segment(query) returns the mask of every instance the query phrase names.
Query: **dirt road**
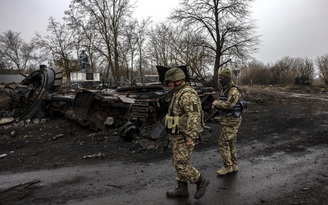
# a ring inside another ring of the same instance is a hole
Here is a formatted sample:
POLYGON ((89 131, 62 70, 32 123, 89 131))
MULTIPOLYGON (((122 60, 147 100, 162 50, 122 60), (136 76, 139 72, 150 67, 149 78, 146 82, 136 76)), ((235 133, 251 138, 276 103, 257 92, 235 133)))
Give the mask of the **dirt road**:
MULTIPOLYGON (((31 189, 32 195, 26 199, 16 201, 12 204, 223 204, 227 205, 250 204, 324 204, 327 197, 325 193, 328 180, 326 175, 327 165, 327 158, 325 158, 328 148, 322 146, 301 156, 295 156, 283 153, 277 153, 269 158, 260 156, 240 159, 241 170, 237 173, 222 177, 217 177, 215 172, 218 167, 219 157, 217 151, 212 149, 195 153, 194 163, 211 181, 206 194, 202 199, 196 200, 191 196, 185 199, 172 199, 166 198, 165 193, 168 188, 175 186, 174 175, 168 159, 149 163, 125 163, 120 161, 99 164, 95 166, 83 166, 67 167, 58 169, 2 175, 2 182, 0 188, 10 187, 15 184, 37 180, 41 180, 34 189, 31 189), (315 198, 307 198, 310 192, 315 198), (321 188, 322 196, 318 195, 321 188), (305 164, 309 166, 299 166, 305 164)), ((240 149, 240 155, 247 156, 248 150, 252 150, 252 145, 247 145, 240 149)), ((195 193, 195 185, 189 185, 191 194, 195 193)))
POLYGON ((247 88, 248 93, 246 99, 248 106, 238 138, 238 155, 240 172, 223 177, 217 177, 216 172, 222 162, 217 150, 217 139, 219 127, 215 122, 206 124, 213 129, 204 133, 203 140, 196 149, 192 163, 201 170, 211 181, 205 196, 199 200, 192 198, 196 187, 189 184, 191 196, 185 199, 170 199, 165 196, 165 191, 175 186, 174 175, 170 160, 171 150, 163 152, 162 147, 153 145, 151 149, 142 149, 139 143, 127 143, 103 133, 93 133, 63 119, 54 119, 43 124, 8 126, 0 129, 0 155, 6 154, 0 161, 0 204, 156 204, 278 204, 326 204, 328 189, 328 159, 326 155, 328 148, 328 114, 327 93, 304 93, 299 91, 270 88, 247 88), (8 135, 15 129, 18 135, 13 138, 8 135), (92 158, 84 158, 88 154, 97 154, 92 158))

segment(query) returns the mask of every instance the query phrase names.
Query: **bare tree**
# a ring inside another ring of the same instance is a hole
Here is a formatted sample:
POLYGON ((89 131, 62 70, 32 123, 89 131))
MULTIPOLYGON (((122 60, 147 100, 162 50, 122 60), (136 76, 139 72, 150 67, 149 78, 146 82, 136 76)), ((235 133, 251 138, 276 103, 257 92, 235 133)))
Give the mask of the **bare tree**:
POLYGON ((121 49, 121 53, 125 54, 122 59, 124 67, 126 67, 126 76, 129 80, 130 72, 130 71, 133 72, 134 66, 134 62, 136 54, 137 46, 137 37, 136 32, 137 24, 138 24, 137 20, 131 20, 126 26, 126 27, 124 31, 125 39, 126 39, 122 44, 121 49))
POLYGON ((328 85, 328 54, 327 54, 317 57, 316 62, 317 66, 319 70, 319 74, 321 79, 323 79, 326 85, 328 85))
POLYGON ((184 26, 193 26, 195 32, 203 36, 203 46, 204 46, 212 51, 212 55, 214 59, 214 72, 215 89, 219 90, 218 81, 218 72, 221 67, 223 67, 232 60, 237 58, 244 59, 255 50, 259 42, 259 36, 253 34, 255 28, 254 21, 250 18, 249 3, 253 0, 183 0, 180 4, 181 8, 175 9, 169 18, 178 22, 184 23, 184 26))
POLYGON ((8 67, 5 62, 2 56, 0 54, 0 69, 1 73, 5 70, 9 70, 8 67))
POLYGON ((176 31, 170 33, 170 38, 171 44, 170 44, 172 52, 171 53, 175 63, 179 65, 187 65, 190 69, 191 73, 190 74, 191 76, 195 76, 199 78, 203 78, 204 77, 208 66, 212 63, 209 50, 202 46, 202 36, 198 35, 199 34, 193 32, 187 28, 180 28, 178 27, 173 29, 176 31))
POLYGON ((196 76, 200 78, 204 77, 206 72, 206 68, 208 68, 211 63, 211 55, 208 50, 200 43, 203 37, 184 26, 183 28, 172 25, 168 25, 163 23, 156 26, 156 28, 151 31, 149 44, 148 47, 148 53, 152 60, 154 64, 170 67, 185 65, 189 67, 191 72, 190 75, 192 76, 196 76))
POLYGON ((92 45, 93 49, 97 51, 101 57, 105 58, 108 63, 108 67, 106 73, 106 77, 111 72, 114 77, 119 77, 122 72, 119 65, 120 57, 121 57, 119 52, 120 48, 120 41, 123 36, 123 30, 128 19, 130 17, 133 5, 131 5, 129 0, 73 0, 70 5, 70 9, 65 12, 66 16, 65 20, 70 24, 71 28, 79 28, 92 45))
POLYGON ((171 26, 167 25, 164 23, 160 23, 155 26, 150 32, 150 39, 147 46, 150 59, 155 65, 160 65, 168 67, 173 67, 179 65, 176 61, 175 53, 174 53, 172 45, 172 35, 174 28, 171 26))
POLYGON ((0 36, 0 53, 1 59, 3 63, 7 64, 7 67, 18 70, 20 74, 25 76, 24 72, 27 67, 29 62, 34 59, 35 59, 35 57, 33 53, 35 49, 34 45, 33 44, 25 43, 23 39, 20 37, 20 33, 14 32, 10 30, 6 32, 5 32, 1 35, 0 36))
POLYGON ((272 83, 275 84, 289 84, 293 83, 294 73, 293 69, 295 69, 295 59, 288 56, 286 56, 281 59, 277 61, 271 69, 273 76, 272 83))
POLYGON ((156 65, 160 65, 164 66, 169 67, 172 65, 172 61, 170 57, 171 50, 170 52, 171 37, 170 37, 172 32, 171 28, 163 23, 159 23, 161 24, 157 24, 151 31, 150 38, 147 48, 148 46, 148 51, 150 58, 151 61, 156 65))
POLYGON ((272 78, 272 75, 269 69, 268 70, 268 66, 264 65, 263 63, 256 60, 252 60, 254 61, 249 62, 242 68, 241 79, 242 84, 248 85, 252 85, 257 84, 265 85, 269 84, 272 78))
POLYGON ((58 22, 52 17, 50 17, 47 31, 50 33, 44 37, 37 33, 33 41, 37 47, 41 49, 41 53, 46 54, 46 60, 51 61, 59 66, 64 68, 64 73, 69 77, 70 72, 77 69, 76 64, 73 70, 70 60, 74 58, 72 54, 74 49, 74 33, 68 30, 67 24, 62 24, 58 22))
POLYGON ((295 74, 294 83, 297 84, 309 84, 312 79, 313 79, 314 71, 314 65, 313 61, 307 58, 303 59, 304 58, 296 58, 294 62, 295 74))
POLYGON ((141 77, 141 82, 143 82, 143 78, 144 72, 143 74, 142 64, 144 61, 143 56, 143 52, 147 38, 149 34, 148 29, 149 24, 151 23, 150 18, 148 18, 141 21, 141 22, 137 24, 136 40, 138 53, 139 55, 139 63, 138 67, 139 73, 141 77))

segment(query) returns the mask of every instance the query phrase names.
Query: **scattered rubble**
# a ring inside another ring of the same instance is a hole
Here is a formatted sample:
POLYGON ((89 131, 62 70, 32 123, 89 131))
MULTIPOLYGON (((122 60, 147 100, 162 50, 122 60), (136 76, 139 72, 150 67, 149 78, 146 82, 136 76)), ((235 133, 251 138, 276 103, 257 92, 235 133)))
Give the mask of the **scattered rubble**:
POLYGON ((105 156, 103 153, 99 152, 96 154, 90 154, 86 155, 83 157, 84 159, 93 158, 100 158, 105 156))
MULTIPOLYGON (((32 124, 45 123, 48 118, 55 117, 61 115, 77 123, 94 131, 115 132, 126 141, 132 141, 141 138, 148 138, 155 140, 163 136, 162 120, 166 113, 171 93, 162 86, 165 73, 169 68, 161 66, 157 66, 159 77, 159 82, 152 84, 121 87, 113 89, 108 89, 96 90, 78 87, 80 89, 68 89, 64 85, 61 89, 62 83, 62 73, 60 69, 56 68, 51 68, 41 65, 39 70, 32 73, 19 84, 15 86, 5 86, 0 91, 1 102, 0 105, 0 125, 24 121, 28 124, 32 124)), ((213 87, 208 87, 204 86, 199 82, 195 83, 191 83, 187 67, 181 66, 186 75, 186 81, 190 82, 198 92, 203 103, 203 108, 205 112, 211 111, 211 103, 213 100, 213 87)), ((15 138, 16 134, 13 130, 11 136, 15 138)), ((62 136, 57 136, 51 139, 54 140, 62 136)))

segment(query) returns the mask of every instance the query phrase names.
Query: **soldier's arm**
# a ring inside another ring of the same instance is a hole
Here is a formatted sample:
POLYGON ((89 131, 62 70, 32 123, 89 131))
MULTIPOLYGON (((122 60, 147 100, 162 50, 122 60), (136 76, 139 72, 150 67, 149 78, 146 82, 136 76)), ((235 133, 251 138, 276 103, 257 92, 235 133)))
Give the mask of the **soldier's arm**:
POLYGON ((181 101, 184 108, 184 111, 187 116, 187 128, 184 132, 187 138, 187 141, 191 139, 194 140, 198 140, 199 136, 200 128, 199 124, 201 123, 201 112, 198 108, 202 106, 197 104, 200 103, 199 98, 198 100, 199 97, 193 93, 186 93, 181 97, 181 101))
POLYGON ((214 106, 219 109, 232 109, 236 104, 240 98, 240 93, 238 89, 239 88, 233 87, 229 90, 228 96, 226 101, 218 100, 217 100, 213 102, 213 106, 214 106))

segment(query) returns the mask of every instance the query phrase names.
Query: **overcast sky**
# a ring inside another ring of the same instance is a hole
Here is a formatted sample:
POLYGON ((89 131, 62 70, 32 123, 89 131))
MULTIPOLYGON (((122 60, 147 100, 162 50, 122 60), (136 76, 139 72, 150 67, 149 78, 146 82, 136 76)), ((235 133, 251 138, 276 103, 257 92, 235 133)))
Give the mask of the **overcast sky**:
MULTIPOLYGON (((307 58, 315 60, 315 58, 328 53, 328 42, 327 38, 328 34, 328 12, 326 11, 328 7, 328 0, 257 0, 252 4, 253 16, 258 27, 257 33, 262 35, 260 50, 253 56, 258 60, 264 63, 273 63, 285 56, 307 58)), ((21 37, 28 41, 38 32, 45 35, 49 17, 52 16, 59 21, 64 16, 64 12, 68 7, 70 0, 1 0, 0 13, 0 33, 10 30, 21 33, 21 37)), ((138 0, 138 7, 133 15, 143 18, 150 16, 153 21, 164 21, 174 7, 178 5, 179 0, 138 0)))

